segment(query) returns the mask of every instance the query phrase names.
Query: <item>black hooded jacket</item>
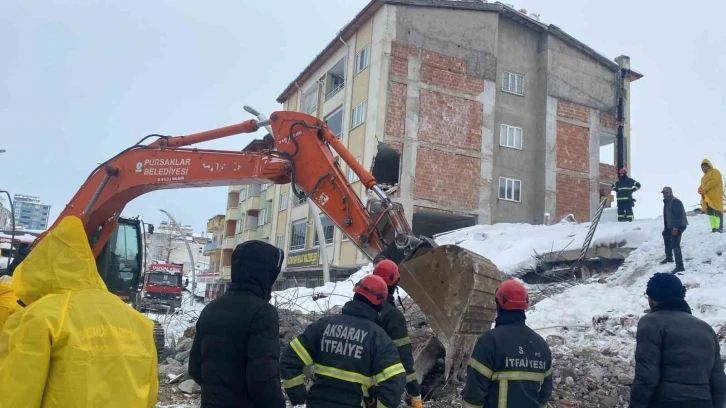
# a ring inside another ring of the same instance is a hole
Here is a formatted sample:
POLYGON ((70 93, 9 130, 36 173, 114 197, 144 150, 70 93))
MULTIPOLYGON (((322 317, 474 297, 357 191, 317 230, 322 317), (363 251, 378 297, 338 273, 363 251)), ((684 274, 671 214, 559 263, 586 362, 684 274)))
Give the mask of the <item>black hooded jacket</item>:
POLYGON ((377 322, 387 333, 397 347, 401 361, 406 371, 406 390, 409 395, 414 396, 420 396, 421 394, 419 385, 414 367, 414 360, 412 354, 412 346, 410 338, 408 334, 407 323, 404 315, 395 305, 394 297, 389 293, 388 299, 382 306, 377 322))
POLYGON ((277 310, 269 303, 272 287, 280 272, 284 254, 280 249, 261 241, 247 241, 237 246, 232 255, 231 278, 232 282, 227 292, 219 298, 212 301, 204 308, 196 325, 196 333, 190 354, 189 374, 202 388, 202 408, 209 408, 280 408, 285 407, 279 375, 279 325, 277 310))
POLYGON ((631 393, 630 408, 653 408, 665 406, 674 406, 689 408, 699 401, 706 402, 711 401, 713 408, 724 408, 726 404, 726 376, 721 358, 719 341, 715 332, 709 324, 693 316, 689 305, 683 300, 667 300, 658 303, 652 312, 641 318, 637 326, 635 360, 635 375, 631 393))

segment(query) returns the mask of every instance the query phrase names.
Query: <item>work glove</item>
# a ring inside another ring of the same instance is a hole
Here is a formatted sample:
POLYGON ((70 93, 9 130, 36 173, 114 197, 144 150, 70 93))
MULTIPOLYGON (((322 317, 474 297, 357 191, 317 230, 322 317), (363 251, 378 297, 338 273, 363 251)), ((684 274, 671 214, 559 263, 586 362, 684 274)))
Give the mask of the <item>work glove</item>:
POLYGON ((411 408, 422 408, 423 406, 421 396, 415 396, 411 397, 411 408))
POLYGON ((675 237, 676 236, 678 235, 678 228, 673 228, 671 234, 671 235, 675 237))

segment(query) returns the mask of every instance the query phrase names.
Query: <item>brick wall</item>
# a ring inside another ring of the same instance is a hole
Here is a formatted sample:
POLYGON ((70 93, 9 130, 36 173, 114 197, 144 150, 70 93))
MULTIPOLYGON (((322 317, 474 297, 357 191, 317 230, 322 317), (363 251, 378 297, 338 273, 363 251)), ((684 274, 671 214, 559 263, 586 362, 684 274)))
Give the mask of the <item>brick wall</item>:
POLYGON ((430 201, 443 206, 447 206, 474 209, 478 208, 479 200, 478 188, 480 175, 480 159, 422 147, 418 147, 415 177, 412 195, 414 199, 421 199, 430 201))
POLYGON ((609 114, 602 112, 600 115, 600 126, 612 129, 617 129, 617 121, 615 117, 609 114))
POLYGON ((399 78, 406 78, 408 75, 408 57, 411 56, 418 55, 418 51, 417 47, 394 41, 391 43, 391 76, 399 78))
POLYGON ((590 140, 589 129, 584 127, 573 125, 565 122, 557 121, 557 167, 563 169, 586 173, 590 172, 590 140))
POLYGON ((386 123, 386 134, 398 137, 404 137, 405 133, 406 101, 407 85, 395 82, 390 82, 389 84, 387 108, 386 123))
POLYGON ((603 163, 599 163, 600 180, 610 182, 617 180, 617 170, 615 166, 603 163))
POLYGON ((568 214, 573 214, 577 222, 582 223, 590 220, 590 187, 589 180, 584 178, 580 178, 564 174, 557 174, 556 179, 556 216, 555 221, 560 220, 568 214))
POLYGON ((584 106, 558 100, 557 105, 557 116, 561 117, 575 120, 586 123, 590 123, 590 109, 584 106))
POLYGON ((394 150, 400 155, 402 155, 403 151, 403 144, 399 142, 387 142, 386 145, 390 148, 394 150))
POLYGON ((467 65, 466 61, 423 50, 422 58, 421 81, 426 84, 430 85, 467 93, 473 95, 477 95, 483 92, 484 81, 480 78, 466 75, 465 73, 467 65))
POLYGON ((462 148, 480 151, 481 147, 482 124, 483 120, 483 105, 479 102, 460 98, 426 90, 420 90, 419 125, 418 140, 453 147, 462 148))

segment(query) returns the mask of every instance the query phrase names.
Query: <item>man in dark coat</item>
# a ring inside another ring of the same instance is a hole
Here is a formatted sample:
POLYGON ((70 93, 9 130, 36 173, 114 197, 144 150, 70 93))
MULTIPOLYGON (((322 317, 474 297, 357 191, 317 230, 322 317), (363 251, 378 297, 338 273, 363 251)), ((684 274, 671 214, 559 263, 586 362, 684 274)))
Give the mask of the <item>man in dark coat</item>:
POLYGON ((545 340, 525 324, 525 312, 530 305, 526 288, 520 283, 514 280, 507 280, 500 285, 496 293, 497 316, 495 328, 483 333, 477 341, 468 366, 466 383, 463 393, 463 407, 489 407, 538 408, 546 406, 552 395, 552 359, 550 350, 545 340))
POLYGON ((663 208, 664 228, 662 235, 664 240, 664 244, 666 257, 660 264, 673 263, 675 254, 676 267, 671 273, 683 272, 684 268, 680 243, 683 232, 686 230, 688 223, 687 215, 683 203, 678 199, 674 197, 671 187, 664 187, 662 190, 664 206, 663 208))
POLYGON ((652 311, 640 319, 637 329, 635 359, 635 377, 631 392, 630 408, 724 408, 726 404, 726 377, 720 353, 719 341, 716 334, 709 324, 691 315, 691 310, 685 299, 686 290, 677 276, 666 273, 657 273, 648 281, 646 293, 652 311))
POLYGON ((278 313, 269 302, 273 285, 279 275, 284 257, 283 251, 265 242, 252 240, 239 244, 232 253, 231 283, 227 292, 219 298, 212 301, 204 308, 196 325, 196 333, 190 353, 189 374, 201 387, 201 407, 206 408, 284 408, 285 404, 279 372, 279 358, 280 354, 278 313))
POLYGON ((618 222, 632 222, 634 219, 633 209, 635 200, 633 197, 633 193, 641 188, 641 184, 628 176, 628 170, 625 168, 621 168, 618 172, 618 180, 612 184, 611 189, 616 192, 618 215, 618 222))
POLYGON ((15 254, 11 262, 8 266, 5 274, 11 276, 13 275, 14 271, 18 266, 27 256, 30 252, 30 245, 26 243, 19 244, 15 254))

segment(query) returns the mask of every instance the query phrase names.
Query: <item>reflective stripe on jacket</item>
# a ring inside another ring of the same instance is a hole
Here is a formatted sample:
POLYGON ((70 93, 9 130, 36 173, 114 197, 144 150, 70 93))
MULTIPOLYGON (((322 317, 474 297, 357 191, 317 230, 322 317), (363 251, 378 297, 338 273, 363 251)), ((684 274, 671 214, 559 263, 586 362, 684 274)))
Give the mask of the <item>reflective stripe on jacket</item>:
POLYGON ((611 184, 611 189, 616 192, 617 200, 630 200, 633 193, 641 188, 641 184, 635 180, 631 178, 626 176, 627 177, 620 178, 615 182, 611 184))
POLYGON ((394 299, 391 295, 386 303, 385 302, 382 308, 378 319, 378 323, 393 340, 398 349, 399 356, 402 364, 406 371, 406 390, 409 395, 414 396, 420 396, 420 386, 417 379, 414 367, 414 360, 412 354, 412 346, 408 333, 406 320, 403 314, 395 305, 394 299))
POLYGON ((552 380, 551 353, 544 339, 525 325, 523 320, 498 326, 482 335, 477 342, 467 369, 467 379, 463 397, 463 407, 468 408, 515 408, 538 408, 545 405, 550 399, 552 391, 552 380))
POLYGON ((291 403, 296 406, 307 402, 307 407, 365 407, 370 397, 377 398, 377 407, 397 407, 404 390, 405 380, 405 371, 400 361, 398 352, 392 340, 374 321, 377 315, 377 311, 365 303, 356 300, 346 303, 340 315, 324 317, 308 326, 303 333, 293 340, 283 353, 281 359, 281 370, 284 387, 291 403), (311 389, 306 393, 303 370, 306 367, 312 367, 315 379, 311 389))

